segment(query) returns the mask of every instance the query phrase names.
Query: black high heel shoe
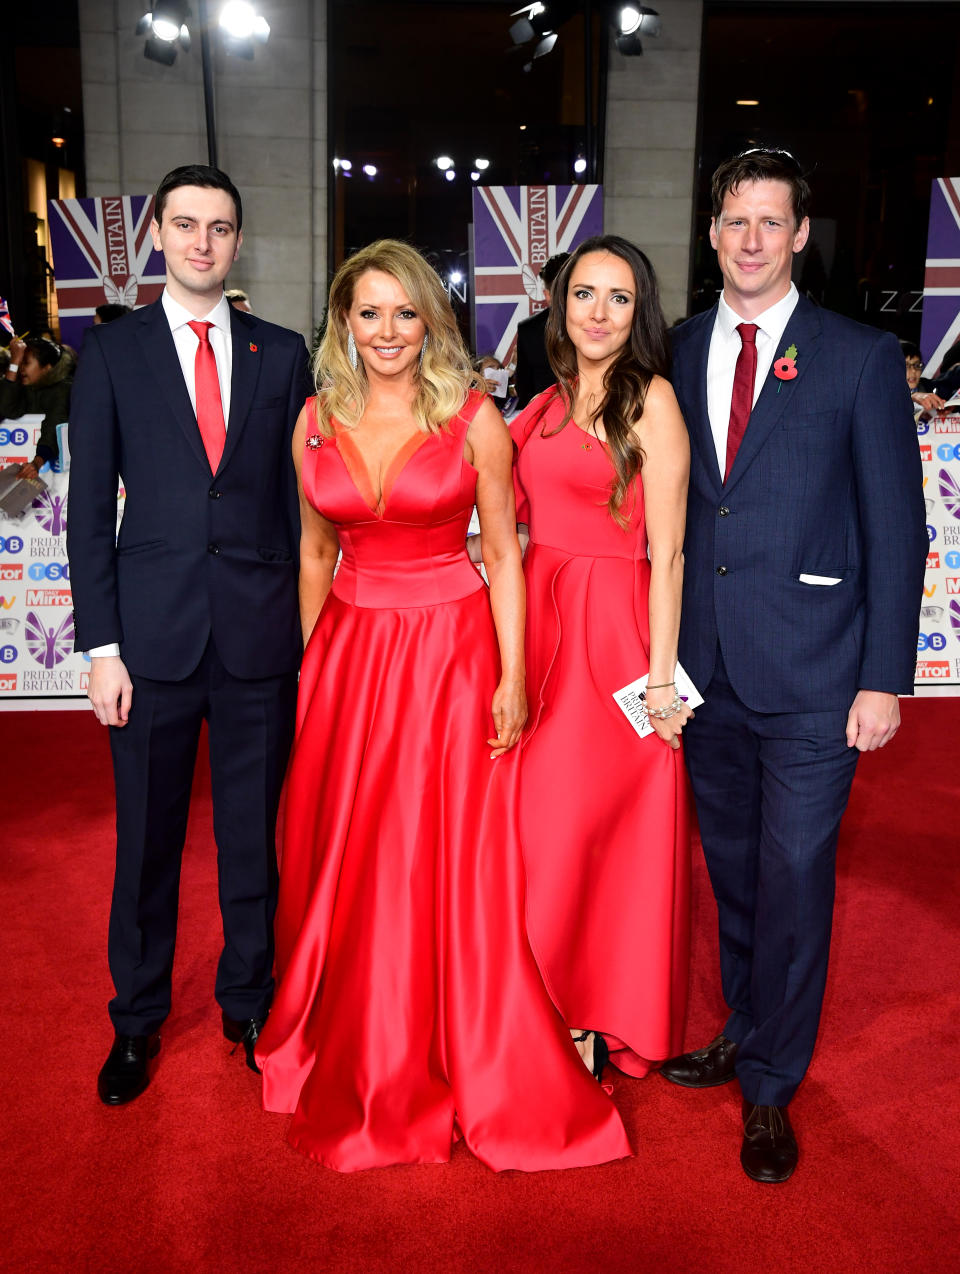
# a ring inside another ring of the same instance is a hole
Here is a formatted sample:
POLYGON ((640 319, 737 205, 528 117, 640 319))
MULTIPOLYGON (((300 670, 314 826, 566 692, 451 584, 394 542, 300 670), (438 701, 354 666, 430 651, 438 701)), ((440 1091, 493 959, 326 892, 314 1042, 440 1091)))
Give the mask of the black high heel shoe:
POLYGON ((575 1043, 584 1043, 593 1035, 593 1062, 592 1073, 598 1082, 602 1082, 602 1074, 604 1069, 609 1061, 609 1050, 606 1040, 599 1032, 592 1030, 586 1030, 577 1035, 572 1037, 575 1043))

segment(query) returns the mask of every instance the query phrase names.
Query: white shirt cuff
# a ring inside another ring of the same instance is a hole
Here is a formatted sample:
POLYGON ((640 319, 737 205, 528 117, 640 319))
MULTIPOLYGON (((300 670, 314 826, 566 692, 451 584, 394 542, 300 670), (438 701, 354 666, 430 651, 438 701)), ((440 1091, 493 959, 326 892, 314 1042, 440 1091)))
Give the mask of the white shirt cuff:
POLYGON ((111 643, 90 649, 86 653, 90 658, 107 657, 119 657, 120 651, 118 643, 111 643))

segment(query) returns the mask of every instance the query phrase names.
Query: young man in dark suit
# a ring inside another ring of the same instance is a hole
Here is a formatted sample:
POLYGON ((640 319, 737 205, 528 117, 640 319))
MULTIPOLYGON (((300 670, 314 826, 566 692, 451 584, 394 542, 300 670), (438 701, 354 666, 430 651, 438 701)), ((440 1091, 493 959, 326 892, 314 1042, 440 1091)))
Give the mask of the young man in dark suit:
POLYGON ((799 1152, 787 1109, 813 1053, 826 977, 834 894, 836 842, 859 755, 887 744, 900 726, 898 694, 911 694, 927 543, 920 460, 900 349, 894 337, 820 309, 798 293, 791 281, 791 260, 807 241, 809 188, 795 159, 781 150, 753 150, 727 161, 714 173, 711 236, 725 283, 718 305, 680 326, 674 337, 674 387, 690 433, 692 452, 679 658, 706 698, 686 732, 686 751, 704 850, 719 910, 721 976, 730 1017, 711 1045, 665 1063, 661 1072, 676 1084, 703 1088, 738 1078, 743 1098, 742 1168, 757 1182, 782 1182, 793 1172, 799 1152))
POLYGON ((148 1060, 159 1049, 159 1028, 169 1013, 181 860, 200 725, 207 720, 224 942, 214 987, 226 1039, 244 1043, 248 1061, 271 999, 277 872, 274 839, 276 811, 294 726, 297 670, 301 651, 297 601, 299 523, 291 444, 294 422, 310 389, 305 344, 299 335, 231 308, 222 287, 242 243, 242 200, 226 174, 199 164, 173 170, 158 187, 151 233, 166 262, 166 286, 161 299, 108 326, 89 329, 76 379, 70 421, 71 460, 68 541, 78 649, 91 654, 89 697, 99 721, 109 728, 117 801, 117 860, 109 933, 109 960, 116 993, 109 1007, 116 1038, 97 1082, 101 1100, 114 1106, 136 1098, 148 1084, 148 1060), (122 526, 115 536, 118 477, 126 488, 122 526))

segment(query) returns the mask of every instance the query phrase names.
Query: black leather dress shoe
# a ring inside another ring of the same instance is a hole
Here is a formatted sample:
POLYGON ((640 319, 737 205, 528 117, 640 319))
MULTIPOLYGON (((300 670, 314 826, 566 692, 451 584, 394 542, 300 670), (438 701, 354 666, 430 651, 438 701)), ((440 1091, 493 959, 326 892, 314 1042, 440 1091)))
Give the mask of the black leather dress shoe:
POLYGON ((705 1048, 678 1056, 663 1063, 659 1073, 673 1083, 689 1088, 704 1088, 725 1084, 735 1078, 735 1060, 738 1049, 737 1044, 720 1034, 705 1048))
POLYGON ((761 1183, 778 1183, 786 1181, 792 1174, 798 1162, 798 1147, 786 1107, 756 1105, 744 1100, 742 1108, 744 1135, 740 1156, 743 1169, 750 1178, 761 1183))
POLYGON ((244 1048, 248 1067, 259 1074, 260 1070, 255 1060, 254 1049, 259 1035, 264 1025, 266 1019, 253 1018, 242 1020, 237 1020, 230 1017, 224 1012, 222 1016, 223 1031, 225 1038, 238 1046, 242 1044, 244 1048))
POLYGON ((119 1105, 132 1101, 145 1090, 149 1082, 148 1059, 155 1057, 160 1048, 160 1035, 126 1035, 117 1033, 107 1059, 98 1075, 98 1093, 104 1104, 119 1105))

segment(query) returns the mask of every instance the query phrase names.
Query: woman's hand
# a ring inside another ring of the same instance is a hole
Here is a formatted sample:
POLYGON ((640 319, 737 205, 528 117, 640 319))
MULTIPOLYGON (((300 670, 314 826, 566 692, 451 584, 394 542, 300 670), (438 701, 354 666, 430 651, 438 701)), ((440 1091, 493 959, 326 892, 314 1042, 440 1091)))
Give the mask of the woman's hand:
MULTIPOLYGON (((651 715, 648 716, 649 722, 659 737, 673 749, 679 748, 682 730, 686 723, 694 717, 693 712, 684 701, 676 712, 664 720, 651 715)), ((661 708, 669 706, 676 696, 676 689, 672 686, 647 691, 646 700, 648 708, 661 708)))
POLYGON ((922 408, 924 412, 932 413, 941 409, 945 406, 945 400, 937 394, 931 391, 915 391, 911 396, 914 403, 918 404, 922 408))
POLYGON ((493 695, 492 710, 497 737, 487 740, 488 745, 492 747, 491 757, 496 758, 512 748, 518 741, 527 718, 527 704, 525 684, 522 680, 502 679, 493 695))

